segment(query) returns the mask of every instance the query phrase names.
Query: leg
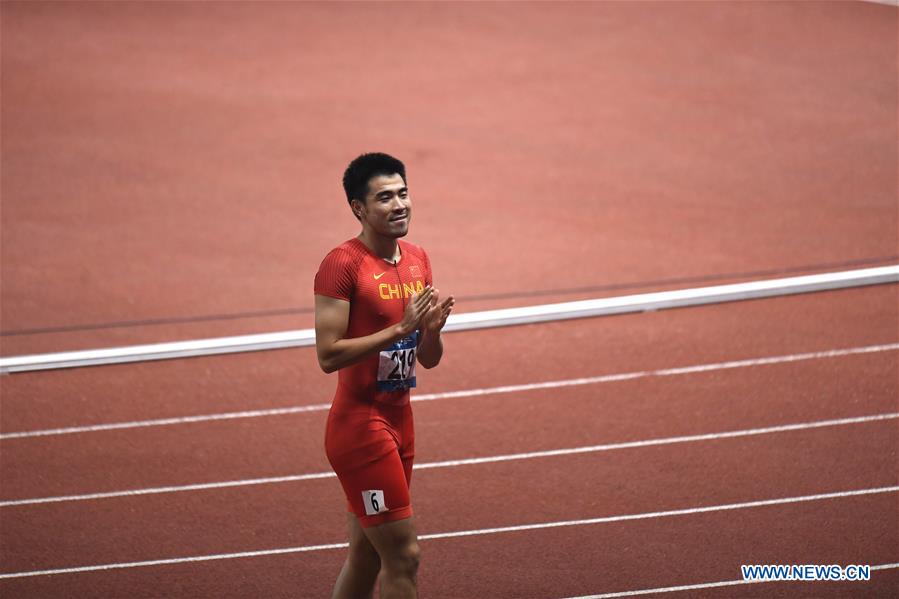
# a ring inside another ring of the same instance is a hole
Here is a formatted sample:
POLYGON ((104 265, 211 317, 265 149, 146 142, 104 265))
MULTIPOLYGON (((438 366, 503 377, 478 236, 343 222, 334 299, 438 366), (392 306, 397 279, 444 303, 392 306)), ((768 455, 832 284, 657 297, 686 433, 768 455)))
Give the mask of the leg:
POLYGON ((341 599, 372 598, 374 587, 381 565, 380 557, 368 539, 363 533, 356 516, 348 512, 349 549, 348 555, 339 575, 332 594, 332 599, 341 599))
POLYGON ((401 457, 402 440, 396 432, 397 409, 386 406, 366 405, 350 415, 360 421, 343 419, 333 408, 329 418, 326 439, 326 450, 328 458, 338 477, 356 519, 351 525, 350 555, 335 588, 334 597, 348 596, 338 594, 352 582, 360 580, 361 597, 369 597, 377 572, 374 568, 368 571, 368 578, 357 579, 355 556, 373 566, 372 549, 380 561, 381 599, 416 598, 416 576, 419 550, 413 521, 409 484, 412 462, 411 448, 401 457), (354 536, 366 539, 366 544, 352 541, 354 536))
POLYGON ((411 517, 361 529, 380 557, 382 566, 380 590, 380 598, 385 599, 413 599, 417 596, 416 581, 420 552, 413 517, 411 517))

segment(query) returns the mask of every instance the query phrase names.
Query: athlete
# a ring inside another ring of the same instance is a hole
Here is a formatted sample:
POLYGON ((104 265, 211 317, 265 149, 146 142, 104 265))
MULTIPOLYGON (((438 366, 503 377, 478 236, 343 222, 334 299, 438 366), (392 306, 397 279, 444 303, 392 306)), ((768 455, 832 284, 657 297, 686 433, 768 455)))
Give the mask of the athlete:
POLYGON ((409 490, 414 454, 414 433, 409 389, 416 386, 416 362, 429 369, 439 364, 444 350, 440 334, 455 303, 452 295, 442 300, 433 284, 431 266, 426 252, 418 246, 400 239, 408 234, 412 209, 403 162, 383 153, 369 153, 354 159, 344 173, 343 184, 349 205, 362 227, 361 233, 332 250, 324 259, 315 278, 315 320, 317 353, 320 366, 327 373, 339 371, 336 393, 328 416, 325 438, 326 454, 339 479, 348 501, 349 553, 336 582, 332 598, 371 597, 380 572, 380 598, 416 598, 416 575, 420 558, 409 490))

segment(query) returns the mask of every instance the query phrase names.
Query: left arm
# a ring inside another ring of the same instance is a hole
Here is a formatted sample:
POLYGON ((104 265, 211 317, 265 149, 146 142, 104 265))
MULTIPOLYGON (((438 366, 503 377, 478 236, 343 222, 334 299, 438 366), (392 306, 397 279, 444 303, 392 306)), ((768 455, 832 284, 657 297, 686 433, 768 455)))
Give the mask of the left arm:
POLYGON ((434 289, 431 298, 431 305, 427 313, 422 319, 422 325, 420 329, 420 341, 417 353, 419 362, 424 368, 429 369, 438 365, 443 355, 443 345, 441 337, 441 330, 445 324, 454 304, 454 297, 450 296, 441 302, 438 301, 438 290, 434 289))
POLYGON ((424 368, 429 369, 438 365, 443 353, 443 345, 440 332, 430 333, 422 329, 421 334, 421 342, 418 349, 418 361, 424 368))

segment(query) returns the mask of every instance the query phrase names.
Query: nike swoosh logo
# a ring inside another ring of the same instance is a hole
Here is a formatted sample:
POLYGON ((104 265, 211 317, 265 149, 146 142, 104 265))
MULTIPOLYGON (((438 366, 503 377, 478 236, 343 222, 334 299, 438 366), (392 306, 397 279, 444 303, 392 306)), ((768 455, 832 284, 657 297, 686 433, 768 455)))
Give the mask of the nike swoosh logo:
POLYGON ((383 272, 382 273, 373 275, 374 279, 377 280, 381 278, 386 272, 387 271, 383 272))

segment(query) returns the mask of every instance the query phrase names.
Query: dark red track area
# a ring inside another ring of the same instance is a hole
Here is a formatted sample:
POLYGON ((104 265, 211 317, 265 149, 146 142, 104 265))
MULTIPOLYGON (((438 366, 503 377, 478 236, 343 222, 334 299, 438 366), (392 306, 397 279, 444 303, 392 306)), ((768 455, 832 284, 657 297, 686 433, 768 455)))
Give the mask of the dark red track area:
MULTIPOLYGON (((413 492, 421 534, 680 509, 895 485, 896 424, 893 420, 766 435, 416 471, 413 492)), ((875 353, 477 397, 417 401, 418 463, 716 432, 893 412, 899 379, 895 350, 875 353)), ((469 589, 489 587, 492 567, 483 568, 484 580, 464 566, 471 559, 487 565, 502 554, 522 567, 494 585, 502 596, 554 596, 733 579, 740 564, 784 560, 809 564, 828 555, 829 562, 889 563, 896 515, 888 510, 867 516, 878 537, 855 529, 856 554, 846 545, 817 544, 810 531, 818 517, 830 527, 834 503, 861 518, 858 505, 896 505, 891 494, 739 510, 736 519, 717 513, 591 525, 579 533, 566 528, 424 542, 429 562, 455 565, 423 572, 423 589, 459 589, 441 596, 468 596, 469 589), (759 541, 767 535, 743 530, 747 543, 731 546, 728 559, 707 551, 706 541, 692 546, 705 557, 690 563, 680 547, 671 566, 636 578, 632 569, 658 552, 673 551, 674 538, 693 545, 694 529, 761 518, 760 527, 780 530, 779 520, 799 511, 804 519, 775 549, 759 541), (568 586, 557 576, 560 566, 550 559, 542 571, 528 554, 536 544, 555 556, 570 555, 568 586), (658 540, 642 531, 658 525, 658 540), (882 557, 860 557, 865 547, 882 557), (636 559, 623 568, 622 555, 636 559)), ((532 381, 498 367, 491 379, 448 361, 446 371, 471 372, 456 388, 552 380, 897 342, 890 307, 895 287, 872 288, 614 318, 559 323, 448 336, 448 347, 478 365, 493 351, 477 340, 491 338, 510 353, 516 343, 531 343, 532 381), (594 349, 595 363, 577 361, 597 339, 609 338, 617 351, 594 349), (853 314, 811 334, 823 313, 853 314), (804 347, 777 332, 787 326, 804 332, 804 347), (694 348, 689 359, 677 352, 676 338, 694 348), (653 343, 640 334, 641 325, 661 343, 653 343), (746 327, 738 345, 733 342, 738 326, 746 327), (554 351, 573 360, 550 361, 554 351), (555 340, 569 341, 565 353, 555 340)), ((341 542, 343 517, 339 484, 331 479, 6 507, 2 551, 5 572, 182 557, 341 542)), ((328 471, 320 446, 325 411, 300 414, 4 441, 3 481, 7 500, 328 471)), ((341 550, 294 554, 292 573, 273 572, 287 557, 267 557, 147 568, 192 573, 187 587, 217 594, 216 573, 233 561, 244 583, 287 597, 297 584, 314 596, 323 595, 341 559, 341 550)), ((90 573, 2 581, 3 588, 42 588, 128 584, 153 574, 139 570, 90 573)), ((190 363, 201 371, 218 361, 250 365, 268 357, 311 355, 310 349, 92 370, 163 369, 190 363)), ((194 402, 188 413, 207 413, 215 407, 194 402)), ((142 418, 154 416, 144 404, 131 402, 142 418)), ((76 376, 90 371, 51 372, 51 376, 76 376)), ((46 374, 25 375, 9 380, 44 379, 46 374)), ((427 391, 448 391, 429 379, 427 391)), ((9 406, 27 406, 24 397, 9 406)), ((124 421, 138 416, 118 413, 124 421)))
MULTIPOLYGON (((682 445, 625 449, 581 455, 421 470, 414 475, 413 493, 421 534, 619 515, 897 485, 893 458, 877 450, 895 443, 897 424, 891 421, 766 436, 687 443, 682 445)), ((130 561, 341 542, 340 488, 335 479, 327 479, 207 491, 194 491, 130 498, 116 498, 3 508, 10 521, 3 526, 11 537, 31 539, 28 546, 4 546, 4 567, 13 571, 130 561), (127 540, 140 535, 141 544, 129 549, 127 540), (56 556, 51 562, 42 556, 52 547, 56 556)), ((553 531, 543 531, 551 539, 553 531)))

